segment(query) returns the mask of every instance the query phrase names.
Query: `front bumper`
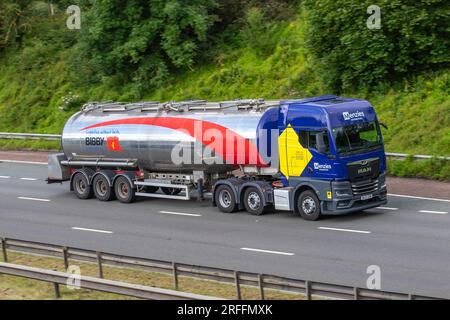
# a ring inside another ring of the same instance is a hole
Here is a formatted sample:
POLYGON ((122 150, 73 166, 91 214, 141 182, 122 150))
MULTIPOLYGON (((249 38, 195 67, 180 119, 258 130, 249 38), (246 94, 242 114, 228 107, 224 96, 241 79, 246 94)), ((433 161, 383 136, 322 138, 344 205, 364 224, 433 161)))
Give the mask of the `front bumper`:
POLYGON ((332 200, 322 201, 321 204, 322 213, 326 215, 337 215, 351 213, 380 206, 387 203, 387 193, 385 181, 385 176, 384 174, 365 184, 352 184, 348 181, 342 182, 333 182, 332 185, 333 195, 332 200))

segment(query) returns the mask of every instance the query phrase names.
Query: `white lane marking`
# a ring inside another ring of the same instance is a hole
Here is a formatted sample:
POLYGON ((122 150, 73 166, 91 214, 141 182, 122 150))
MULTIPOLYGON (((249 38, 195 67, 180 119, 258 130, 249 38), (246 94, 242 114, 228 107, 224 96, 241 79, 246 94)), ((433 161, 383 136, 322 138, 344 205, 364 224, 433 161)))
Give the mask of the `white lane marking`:
POLYGON ((45 202, 49 202, 52 200, 46 199, 37 198, 23 197, 18 197, 18 199, 24 200, 37 201, 45 202))
POLYGON ((12 160, 8 160, 0 159, 0 162, 9 163, 27 164, 33 164, 42 165, 46 165, 49 163, 45 162, 40 162, 26 161, 12 160))
POLYGON ((424 210, 419 210, 419 212, 424 213, 443 214, 441 215, 447 214, 449 213, 444 211, 440 211, 424 210))
POLYGON ((400 208, 386 207, 379 206, 381 207, 376 207, 376 209, 390 210, 394 211, 399 209, 400 208))
POLYGON ((275 254, 282 255, 286 255, 291 256, 295 255, 294 253, 286 252, 276 251, 260 249, 250 248, 242 247, 244 248, 240 248, 241 250, 250 251, 265 253, 275 254))
POLYGON ((9 179, 12 177, 8 176, 0 176, 1 179, 9 179))
POLYGON ((410 198, 415 199, 430 200, 435 201, 450 202, 450 200, 449 199, 445 199, 431 198, 425 197, 411 196, 407 195, 393 194, 389 194, 388 192, 388 196, 399 197, 410 198))
POLYGON ((178 212, 166 211, 159 211, 159 213, 174 215, 191 216, 195 217, 199 217, 202 215, 198 214, 194 214, 178 212))
POLYGON ((347 229, 336 228, 326 227, 318 227, 318 229, 325 230, 339 231, 346 232, 358 233, 369 234, 372 232, 370 231, 357 230, 347 229))
POLYGON ((20 180, 31 181, 36 181, 39 179, 33 178, 20 178, 20 180))
POLYGON ((84 228, 80 227, 73 227, 70 229, 74 230, 83 231, 93 232, 109 234, 113 234, 113 232, 111 231, 95 229, 84 228))

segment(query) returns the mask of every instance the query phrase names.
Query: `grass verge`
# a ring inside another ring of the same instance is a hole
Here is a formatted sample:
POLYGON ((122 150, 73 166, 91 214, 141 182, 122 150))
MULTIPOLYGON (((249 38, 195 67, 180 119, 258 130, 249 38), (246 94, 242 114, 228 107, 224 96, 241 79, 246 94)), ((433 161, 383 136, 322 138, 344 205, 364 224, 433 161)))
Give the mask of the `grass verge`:
POLYGON ((48 151, 52 150, 55 151, 61 149, 61 141, 32 140, 12 139, 0 139, 0 150, 16 150, 39 151, 48 151))
MULTIPOLYGON (((0 300, 6 299, 49 300, 55 299, 53 284, 16 277, 0 275, 0 300)), ((108 279, 122 281, 130 283, 169 289, 173 289, 173 280, 171 276, 166 274, 123 268, 104 266, 104 277, 108 279)), ((194 279, 187 277, 179 277, 179 290, 181 291, 212 296, 220 297, 228 299, 235 299, 236 295, 236 291, 233 285, 219 283, 211 281, 194 279)), ((62 259, 13 252, 9 252, 8 257, 10 263, 42 268, 60 271, 64 271, 64 264, 62 259)), ((71 300, 114 300, 118 299, 122 300, 134 298, 95 291, 81 289, 77 290, 71 290, 61 285, 62 299, 71 300)), ((303 299, 303 295, 286 293, 273 290, 265 290, 265 299, 303 299)), ((98 272, 97 265, 71 260, 70 264, 79 266, 83 275, 98 277, 98 272)), ((242 295, 243 299, 255 300, 260 298, 258 289, 242 286, 242 295)))
POLYGON ((450 181, 450 161, 437 159, 437 158, 417 160, 410 156, 403 160, 388 159, 387 169, 388 175, 400 177, 415 177, 426 178, 436 180, 446 181, 450 181))

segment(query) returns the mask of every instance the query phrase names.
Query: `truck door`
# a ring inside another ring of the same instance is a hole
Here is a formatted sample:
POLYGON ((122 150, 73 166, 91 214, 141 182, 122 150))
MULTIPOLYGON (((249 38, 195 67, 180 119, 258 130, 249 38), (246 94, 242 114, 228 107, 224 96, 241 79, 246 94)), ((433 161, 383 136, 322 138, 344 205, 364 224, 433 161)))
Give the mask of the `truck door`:
POLYGON ((307 147, 302 145, 299 138, 299 128, 293 128, 292 126, 288 126, 280 135, 279 140, 280 164, 280 171, 288 178, 293 176, 297 177, 301 175, 304 170, 309 162, 311 160, 312 156, 307 147))

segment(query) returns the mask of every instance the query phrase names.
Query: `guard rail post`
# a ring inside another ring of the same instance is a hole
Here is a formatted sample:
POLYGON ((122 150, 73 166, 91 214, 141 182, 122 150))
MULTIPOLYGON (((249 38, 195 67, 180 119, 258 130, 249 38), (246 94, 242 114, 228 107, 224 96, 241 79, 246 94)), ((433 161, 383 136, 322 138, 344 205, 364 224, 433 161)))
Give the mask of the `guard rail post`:
POLYGON ((101 252, 97 252, 96 255, 97 253, 98 270, 99 274, 99 278, 104 278, 103 267, 102 260, 102 256, 101 252))
POLYGON ((311 300, 311 286, 310 281, 305 281, 305 290, 306 300, 311 300))
POLYGON ((234 271, 235 284, 236 288, 236 292, 237 300, 242 300, 241 290, 240 283, 239 275, 239 271, 234 271))
POLYGON ((68 248, 63 246, 62 251, 64 262, 65 271, 67 272, 68 268, 69 268, 68 253, 68 248))
POLYGON ((261 274, 259 274, 258 277, 258 283, 259 287, 260 295, 261 300, 265 300, 264 283, 264 276, 261 274))
POLYGON ((8 262, 7 247, 6 238, 1 238, 1 244, 3 256, 3 260, 4 262, 8 262))
POLYGON ((58 283, 53 283, 54 288, 55 296, 57 299, 61 298, 60 288, 58 283))
POLYGON ((177 290, 179 289, 178 275, 177 264, 174 262, 172 262, 173 278, 173 285, 176 291, 177 290))

